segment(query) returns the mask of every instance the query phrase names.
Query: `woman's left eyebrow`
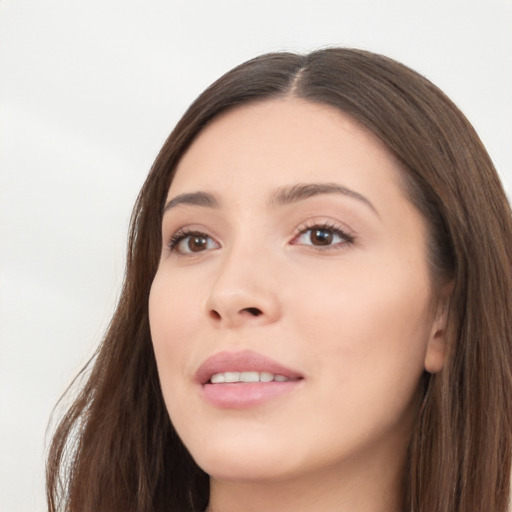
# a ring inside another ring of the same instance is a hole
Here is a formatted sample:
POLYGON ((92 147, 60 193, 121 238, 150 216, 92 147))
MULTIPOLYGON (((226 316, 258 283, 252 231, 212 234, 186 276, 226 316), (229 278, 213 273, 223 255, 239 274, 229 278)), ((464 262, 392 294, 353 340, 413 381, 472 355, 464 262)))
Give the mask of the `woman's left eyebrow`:
POLYGON ((376 215, 380 217, 379 213, 369 199, 357 192, 339 184, 326 182, 327 183, 308 183, 282 187, 276 190, 273 194, 270 200, 271 205, 281 206, 307 199, 316 195, 331 194, 340 194, 360 201, 369 207, 376 215))

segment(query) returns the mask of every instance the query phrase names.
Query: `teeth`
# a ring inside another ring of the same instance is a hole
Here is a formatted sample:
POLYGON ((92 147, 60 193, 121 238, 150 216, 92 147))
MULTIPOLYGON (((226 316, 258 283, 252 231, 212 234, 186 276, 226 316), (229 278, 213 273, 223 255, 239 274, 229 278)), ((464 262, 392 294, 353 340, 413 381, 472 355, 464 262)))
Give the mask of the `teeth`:
POLYGON ((238 382, 240 379, 240 373, 238 372, 225 372, 225 382, 230 383, 234 382, 238 382))
POLYGON ((266 372, 261 372, 259 375, 259 380, 262 382, 270 382, 274 379, 274 375, 272 373, 266 372))
POLYGON ((282 375, 278 375, 267 372, 245 371, 247 372, 226 372, 214 374, 210 379, 211 384, 243 382, 247 383, 256 382, 269 382, 273 381, 278 382, 283 382, 291 380, 282 375))
POLYGON ((217 374, 215 374, 211 377, 210 382, 214 384, 227 382, 226 381, 225 378, 225 374, 221 373, 217 374))
POLYGON ((240 375, 240 381, 245 382, 259 382, 260 378, 259 373, 257 372, 241 372, 240 375))

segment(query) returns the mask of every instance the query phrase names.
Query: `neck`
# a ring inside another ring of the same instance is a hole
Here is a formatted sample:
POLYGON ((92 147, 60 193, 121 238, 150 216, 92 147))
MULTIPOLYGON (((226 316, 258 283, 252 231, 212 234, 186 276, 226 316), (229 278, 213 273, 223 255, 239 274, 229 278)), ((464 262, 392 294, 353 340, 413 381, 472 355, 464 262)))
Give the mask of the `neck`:
POLYGON ((234 482, 211 478, 210 504, 206 512, 259 512, 263 510, 278 510, 282 512, 309 512, 314 509, 324 512, 396 512, 400 510, 400 502, 403 464, 393 465, 387 468, 377 467, 362 468, 359 472, 353 465, 349 471, 338 468, 331 468, 315 474, 279 481, 234 482))

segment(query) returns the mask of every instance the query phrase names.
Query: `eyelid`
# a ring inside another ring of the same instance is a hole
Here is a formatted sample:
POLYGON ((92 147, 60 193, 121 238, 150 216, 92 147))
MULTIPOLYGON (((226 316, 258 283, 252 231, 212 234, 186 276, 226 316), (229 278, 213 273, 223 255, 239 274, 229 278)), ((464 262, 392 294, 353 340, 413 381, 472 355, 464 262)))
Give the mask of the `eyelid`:
POLYGON ((203 252, 207 252, 212 250, 211 248, 207 248, 203 251, 193 252, 195 251, 178 251, 177 246, 184 240, 191 236, 197 236, 206 238, 212 241, 216 244, 217 248, 221 246, 218 240, 205 229, 198 227, 189 226, 187 227, 182 227, 173 232, 173 233, 168 239, 167 246, 170 252, 182 255, 197 255, 203 252))
POLYGON ((313 247, 319 250, 326 250, 340 248, 340 243, 327 246, 308 244, 300 244, 296 243, 297 239, 309 231, 314 229, 331 231, 343 240, 343 246, 352 245, 356 239, 355 235, 351 229, 339 223, 329 220, 330 221, 322 220, 310 219, 297 227, 290 245, 303 245, 313 247))

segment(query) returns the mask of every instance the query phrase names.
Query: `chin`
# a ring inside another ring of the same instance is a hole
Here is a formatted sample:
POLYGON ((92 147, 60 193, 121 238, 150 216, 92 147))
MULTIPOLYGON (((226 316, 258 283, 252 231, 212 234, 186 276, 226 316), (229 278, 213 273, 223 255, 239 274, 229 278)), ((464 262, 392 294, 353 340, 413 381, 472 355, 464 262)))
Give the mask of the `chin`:
POLYGON ((215 479, 241 482, 270 480, 278 480, 286 478, 294 473, 293 468, 296 464, 282 450, 273 450, 268 445, 263 448, 254 444, 251 446, 251 442, 246 440, 238 445, 215 444, 215 449, 197 450, 191 450, 193 458, 203 471, 215 479))
POLYGON ((227 481, 240 483, 261 482, 271 480, 275 481, 283 479, 287 476, 286 472, 278 471, 275 467, 271 467, 267 464, 262 464, 237 461, 228 461, 224 460, 218 462, 210 461, 205 465, 200 467, 213 479, 221 481, 227 481))

